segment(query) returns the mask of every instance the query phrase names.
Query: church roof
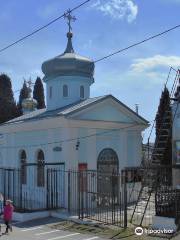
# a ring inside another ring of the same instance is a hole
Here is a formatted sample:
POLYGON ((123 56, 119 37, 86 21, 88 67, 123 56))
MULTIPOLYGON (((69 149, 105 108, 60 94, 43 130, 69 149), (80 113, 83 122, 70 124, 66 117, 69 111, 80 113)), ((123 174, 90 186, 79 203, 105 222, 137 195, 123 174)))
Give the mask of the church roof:
POLYGON ((21 116, 17 118, 11 120, 3 124, 0 126, 9 124, 20 123, 30 121, 35 121, 46 118, 50 118, 54 117, 63 116, 67 117, 73 114, 89 107, 93 105, 103 101, 109 98, 113 99, 114 100, 118 103, 122 105, 124 107, 129 111, 134 114, 142 121, 146 124, 149 122, 128 107, 117 99, 111 95, 107 95, 103 96, 96 97, 92 98, 89 98, 85 100, 82 100, 64 107, 56 109, 57 110, 50 110, 48 111, 45 109, 36 110, 32 112, 21 116))
POLYGON ((70 76, 68 75, 75 76, 83 76, 93 78, 94 72, 94 62, 90 59, 79 55, 75 53, 72 44, 72 37, 73 35, 70 31, 67 35, 68 40, 66 49, 63 54, 57 56, 49 60, 45 61, 42 65, 42 70, 45 76, 43 81, 46 81, 52 77, 53 76, 70 76))

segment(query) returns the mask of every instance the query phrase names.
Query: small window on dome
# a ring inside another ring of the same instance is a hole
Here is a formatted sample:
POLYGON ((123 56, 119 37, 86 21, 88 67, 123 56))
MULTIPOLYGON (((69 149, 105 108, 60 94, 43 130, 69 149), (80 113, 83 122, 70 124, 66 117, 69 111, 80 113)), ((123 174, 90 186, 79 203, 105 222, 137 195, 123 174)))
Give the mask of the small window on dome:
POLYGON ((52 96, 52 86, 50 86, 49 91, 49 97, 51 100, 52 96))
POLYGON ((63 85, 63 97, 68 97, 68 86, 67 85, 63 85))
POLYGON ((84 98, 84 86, 80 86, 80 98, 84 98))

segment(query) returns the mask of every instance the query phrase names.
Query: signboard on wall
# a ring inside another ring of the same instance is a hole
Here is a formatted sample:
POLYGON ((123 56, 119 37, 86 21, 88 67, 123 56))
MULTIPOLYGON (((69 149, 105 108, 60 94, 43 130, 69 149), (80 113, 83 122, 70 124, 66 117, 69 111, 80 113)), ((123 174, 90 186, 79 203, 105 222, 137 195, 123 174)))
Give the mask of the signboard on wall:
POLYGON ((87 169, 87 163, 79 163, 78 166, 79 173, 79 177, 80 191, 83 192, 87 191, 87 171, 86 173, 87 169))

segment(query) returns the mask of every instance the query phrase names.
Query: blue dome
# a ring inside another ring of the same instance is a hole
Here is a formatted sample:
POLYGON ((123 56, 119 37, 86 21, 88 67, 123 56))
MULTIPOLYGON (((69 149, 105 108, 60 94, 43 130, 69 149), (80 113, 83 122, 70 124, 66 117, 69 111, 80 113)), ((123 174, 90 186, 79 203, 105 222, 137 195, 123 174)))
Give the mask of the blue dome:
POLYGON ((70 31, 67 35, 68 39, 68 41, 66 49, 64 53, 56 57, 46 61, 42 64, 42 70, 45 75, 44 80, 45 82, 49 77, 54 76, 71 76, 73 75, 78 76, 82 76, 86 77, 93 78, 94 72, 94 62, 91 60, 85 57, 76 54, 74 51, 71 40, 73 35, 70 31))

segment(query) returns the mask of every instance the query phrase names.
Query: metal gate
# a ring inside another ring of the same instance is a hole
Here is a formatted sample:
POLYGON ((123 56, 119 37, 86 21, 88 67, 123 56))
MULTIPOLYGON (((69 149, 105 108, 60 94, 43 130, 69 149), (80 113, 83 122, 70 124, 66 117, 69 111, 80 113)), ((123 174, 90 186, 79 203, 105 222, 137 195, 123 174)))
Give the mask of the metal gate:
POLYGON ((66 178, 67 174, 64 168, 64 164, 58 164, 53 168, 48 164, 43 166, 41 173, 41 177, 42 177, 41 181, 38 181, 37 170, 38 172, 37 165, 33 164, 24 166, 23 171, 25 168, 26 178, 24 178, 25 175, 23 174, 22 169, 0 168, 0 193, 2 193, 4 200, 11 199, 17 211, 36 211, 50 209, 56 209, 65 207, 65 187, 67 176, 66 178), (27 181, 21 181, 25 179, 27 181))
POLYGON ((104 223, 118 226, 122 227, 126 227, 127 225, 126 207, 127 203, 126 192, 126 185, 121 182, 121 175, 119 174, 108 173, 104 173, 96 171, 83 171, 79 173, 79 216, 81 219, 86 218, 104 223), (106 184, 109 188, 104 188, 106 184))
POLYGON ((57 169, 47 169, 47 178, 46 176, 47 182, 46 186, 47 188, 47 209, 52 209, 65 208, 65 178, 67 174, 66 173, 64 169, 64 165, 57 169))

